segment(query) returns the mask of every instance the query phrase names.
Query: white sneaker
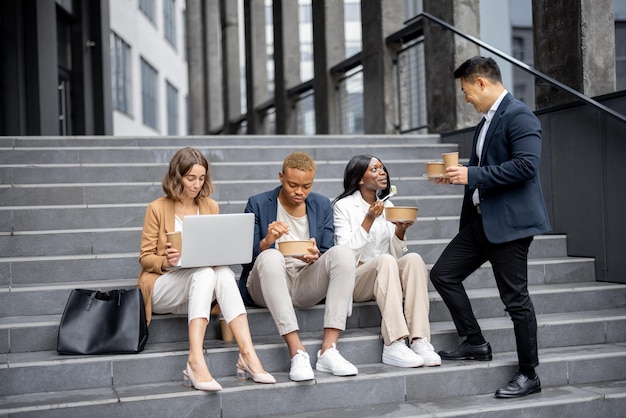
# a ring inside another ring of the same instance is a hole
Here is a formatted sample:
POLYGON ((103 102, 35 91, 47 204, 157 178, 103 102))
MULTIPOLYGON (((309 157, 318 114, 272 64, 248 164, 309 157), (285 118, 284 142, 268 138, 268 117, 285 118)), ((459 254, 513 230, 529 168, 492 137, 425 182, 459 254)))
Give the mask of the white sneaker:
POLYGON ((423 338, 415 340, 411 345, 411 350, 418 354, 423 358, 425 366, 437 366, 441 365, 441 358, 434 350, 434 348, 427 339, 423 338))
POLYGON ((314 372, 311 366, 309 354, 301 350, 297 350, 297 354, 291 359, 290 374, 290 379, 294 381, 300 381, 313 380, 315 376, 314 377, 314 372))
POLYGON ((404 339, 400 340, 396 340, 388 346, 384 344, 382 356, 382 363, 398 367, 403 367, 410 368, 424 366, 424 359, 419 355, 413 351, 406 345, 404 339))
POLYGON ((318 356, 316 364, 316 370, 331 373, 336 376, 349 376, 358 374, 358 369, 343 357, 336 348, 336 344, 334 342, 331 348, 326 350, 322 356, 320 349, 318 352, 318 356))

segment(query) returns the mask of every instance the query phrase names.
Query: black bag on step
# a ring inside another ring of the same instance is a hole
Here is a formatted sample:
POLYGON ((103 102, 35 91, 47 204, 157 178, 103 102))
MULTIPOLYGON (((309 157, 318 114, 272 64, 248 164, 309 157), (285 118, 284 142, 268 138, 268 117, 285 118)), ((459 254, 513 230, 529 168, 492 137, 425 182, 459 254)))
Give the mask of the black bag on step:
POLYGON ((143 350, 148 338, 148 327, 146 321, 144 305, 141 291, 137 288, 105 291, 78 289, 72 290, 65 307, 61 320, 58 334, 57 351, 61 354, 115 354, 138 353, 143 350))

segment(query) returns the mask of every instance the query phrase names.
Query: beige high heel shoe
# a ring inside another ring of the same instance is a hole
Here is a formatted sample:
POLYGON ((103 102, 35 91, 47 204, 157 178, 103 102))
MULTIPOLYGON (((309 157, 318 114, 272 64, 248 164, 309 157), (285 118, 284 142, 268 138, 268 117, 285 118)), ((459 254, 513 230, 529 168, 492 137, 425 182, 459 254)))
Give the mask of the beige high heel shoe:
POLYGON ((195 379, 190 367, 188 362, 185 370, 183 370, 184 380, 184 386, 188 387, 193 386, 195 389, 200 390, 214 392, 222 390, 222 386, 214 379, 208 382, 197 382, 195 379))
POLYGON ((240 353, 239 358, 236 366, 237 368, 237 378, 241 380, 245 380, 250 376, 254 382, 259 383, 272 384, 276 383, 275 378, 270 374, 266 372, 264 373, 253 373, 249 368, 243 359, 240 353))

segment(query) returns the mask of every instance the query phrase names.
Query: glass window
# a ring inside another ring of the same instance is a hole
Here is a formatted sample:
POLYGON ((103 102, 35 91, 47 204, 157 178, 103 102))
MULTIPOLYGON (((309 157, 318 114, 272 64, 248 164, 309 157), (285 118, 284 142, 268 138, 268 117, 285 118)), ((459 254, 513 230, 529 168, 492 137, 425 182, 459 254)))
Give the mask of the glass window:
POLYGON ((163 22, 165 38, 176 50, 176 0, 163 0, 163 16, 164 22, 163 22))
POLYGON ((155 7, 154 0, 139 0, 139 8, 143 13, 150 21, 155 22, 155 7))
POLYGON ((130 46, 116 34, 111 32, 111 49, 112 83, 112 94, 113 108, 130 115, 131 103, 131 69, 130 46))
POLYGON ((312 8, 311 4, 300 4, 299 7, 299 19, 300 23, 311 23, 312 21, 312 8))
POLYGON ((350 2, 345 2, 344 5, 345 21, 352 21, 361 22, 361 11, 360 2, 356 3, 350 2))
POLYGON ((515 37, 514 35, 512 44, 513 43, 512 47, 513 57, 523 62, 525 61, 525 42, 524 38, 516 36, 515 37))
POLYGON ((152 128, 157 129, 157 114, 158 104, 157 99, 158 71, 142 58, 141 63, 142 91, 142 120, 144 124, 152 128))
POLYGON ((178 122, 179 118, 178 109, 178 91, 173 85, 166 81, 166 89, 167 111, 167 135, 178 135, 178 122))

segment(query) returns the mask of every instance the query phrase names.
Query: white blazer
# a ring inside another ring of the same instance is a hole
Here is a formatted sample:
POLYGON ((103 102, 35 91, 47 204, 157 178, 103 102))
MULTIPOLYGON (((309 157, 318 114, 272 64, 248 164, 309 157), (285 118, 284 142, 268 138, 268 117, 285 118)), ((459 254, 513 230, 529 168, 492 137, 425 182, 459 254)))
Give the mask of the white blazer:
MULTIPOLYGON (((369 261, 382 254, 391 254, 397 259, 407 252, 406 239, 400 240, 395 234, 395 225, 386 220, 384 211, 374 222, 368 234, 361 225, 369 209, 369 204, 364 200, 358 190, 351 195, 341 199, 334 204, 333 209, 335 234, 334 241, 336 245, 343 245, 353 250, 356 264, 369 261)), ((394 206, 388 199, 384 203, 385 207, 394 206)))

